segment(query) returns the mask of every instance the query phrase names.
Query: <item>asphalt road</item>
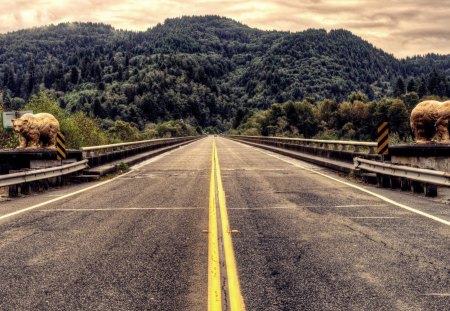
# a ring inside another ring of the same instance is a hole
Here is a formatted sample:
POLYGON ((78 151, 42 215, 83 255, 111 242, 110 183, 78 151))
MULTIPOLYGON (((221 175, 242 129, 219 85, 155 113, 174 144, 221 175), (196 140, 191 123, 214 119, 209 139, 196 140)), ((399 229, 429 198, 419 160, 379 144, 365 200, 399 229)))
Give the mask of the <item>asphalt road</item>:
MULTIPOLYGON (((354 182, 312 165, 221 138, 216 138, 219 161, 231 227, 240 231, 232 236, 242 294, 247 310, 450 310, 450 230, 449 226, 387 202, 345 184, 354 182), (314 173, 326 174, 344 183, 314 173)), ((136 167, 129 173, 107 182, 78 185, 0 203, 0 310, 206 310, 208 290, 208 233, 208 206, 211 164, 212 136, 170 152, 136 167), (36 204, 60 198, 41 207, 36 204), (10 214, 30 207, 34 208, 15 215, 10 214)), ((417 195, 357 184, 389 199, 449 221, 450 206, 417 195)))

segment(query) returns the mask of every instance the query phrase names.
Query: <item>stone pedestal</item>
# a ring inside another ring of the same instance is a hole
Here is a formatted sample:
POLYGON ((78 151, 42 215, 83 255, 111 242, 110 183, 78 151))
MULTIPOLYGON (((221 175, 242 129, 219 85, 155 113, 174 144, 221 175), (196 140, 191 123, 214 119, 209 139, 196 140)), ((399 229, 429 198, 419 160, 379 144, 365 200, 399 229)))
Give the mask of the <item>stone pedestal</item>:
MULTIPOLYGON (((56 151, 47 149, 36 149, 32 150, 0 150, 0 174, 7 174, 11 171, 18 171, 26 169, 33 169, 51 167, 60 165, 61 161, 56 161, 56 151)), ((81 151, 75 150, 67 150, 67 159, 62 162, 66 163, 83 160, 81 151)))
POLYGON ((392 163, 397 163, 419 168, 436 170, 439 171, 450 172, 450 144, 444 144, 430 143, 428 144, 420 144, 398 145, 389 147, 389 151, 392 163))

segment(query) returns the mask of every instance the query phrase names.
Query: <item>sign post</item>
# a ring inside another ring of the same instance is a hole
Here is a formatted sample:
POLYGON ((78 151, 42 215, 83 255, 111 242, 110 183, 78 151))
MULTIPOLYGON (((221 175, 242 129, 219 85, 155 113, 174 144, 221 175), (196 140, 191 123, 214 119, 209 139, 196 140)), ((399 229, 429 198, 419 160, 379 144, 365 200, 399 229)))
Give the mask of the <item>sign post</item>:
POLYGON ((389 123, 385 121, 380 123, 380 124, 377 128, 377 142, 378 146, 377 147, 377 154, 382 154, 380 155, 384 156, 389 154, 389 146, 388 142, 389 136, 389 123))
POLYGON ((30 113, 28 114, 33 114, 33 111, 10 111, 8 112, 2 112, 2 125, 3 129, 12 129, 13 127, 12 121, 13 119, 17 119, 24 115, 25 114, 30 113))
POLYGON ((63 161, 62 160, 67 158, 67 155, 65 143, 65 138, 63 133, 58 131, 57 136, 56 142, 57 160, 63 161))

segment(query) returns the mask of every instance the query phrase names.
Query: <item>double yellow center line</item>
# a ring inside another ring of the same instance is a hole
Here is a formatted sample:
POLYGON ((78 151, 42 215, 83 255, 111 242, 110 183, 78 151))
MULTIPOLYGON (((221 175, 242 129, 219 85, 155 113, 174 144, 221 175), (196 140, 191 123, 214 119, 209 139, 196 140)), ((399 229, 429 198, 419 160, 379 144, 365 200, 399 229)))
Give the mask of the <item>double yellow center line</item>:
POLYGON ((232 231, 229 224, 228 216, 219 163, 215 139, 213 140, 210 183, 209 208, 209 224, 208 263, 208 311, 219 311, 228 309, 232 311, 238 311, 245 310, 245 305, 242 297, 233 247, 231 235, 232 231), (217 204, 219 208, 219 215, 217 212, 217 204))

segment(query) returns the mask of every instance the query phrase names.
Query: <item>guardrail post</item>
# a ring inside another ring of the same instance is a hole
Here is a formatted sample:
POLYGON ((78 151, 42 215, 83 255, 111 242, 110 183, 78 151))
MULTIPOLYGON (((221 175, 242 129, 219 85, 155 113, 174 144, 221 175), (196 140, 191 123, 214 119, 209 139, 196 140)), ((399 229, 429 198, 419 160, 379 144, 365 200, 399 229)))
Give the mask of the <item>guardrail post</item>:
POLYGON ((424 187, 422 183, 417 181, 412 181, 412 186, 414 194, 415 193, 423 193, 424 191, 424 187))
POLYGON ((20 185, 20 193, 26 195, 30 194, 31 190, 30 189, 30 183, 24 183, 20 185))
POLYGON ((377 182, 379 187, 386 188, 390 187, 390 178, 388 176, 380 174, 377 174, 377 182))
POLYGON ((437 186, 432 184, 425 184, 425 195, 428 197, 436 197, 437 195, 437 186))
POLYGON ((9 188, 8 193, 9 197, 18 197, 19 191, 19 186, 17 185, 13 185, 9 186, 9 188))
POLYGON ((406 178, 402 177, 400 180, 400 189, 403 191, 409 191, 411 189, 411 185, 410 181, 406 178))
POLYGON ((391 176, 390 180, 390 184, 392 189, 397 189, 401 187, 401 182, 399 178, 394 176, 391 176))

